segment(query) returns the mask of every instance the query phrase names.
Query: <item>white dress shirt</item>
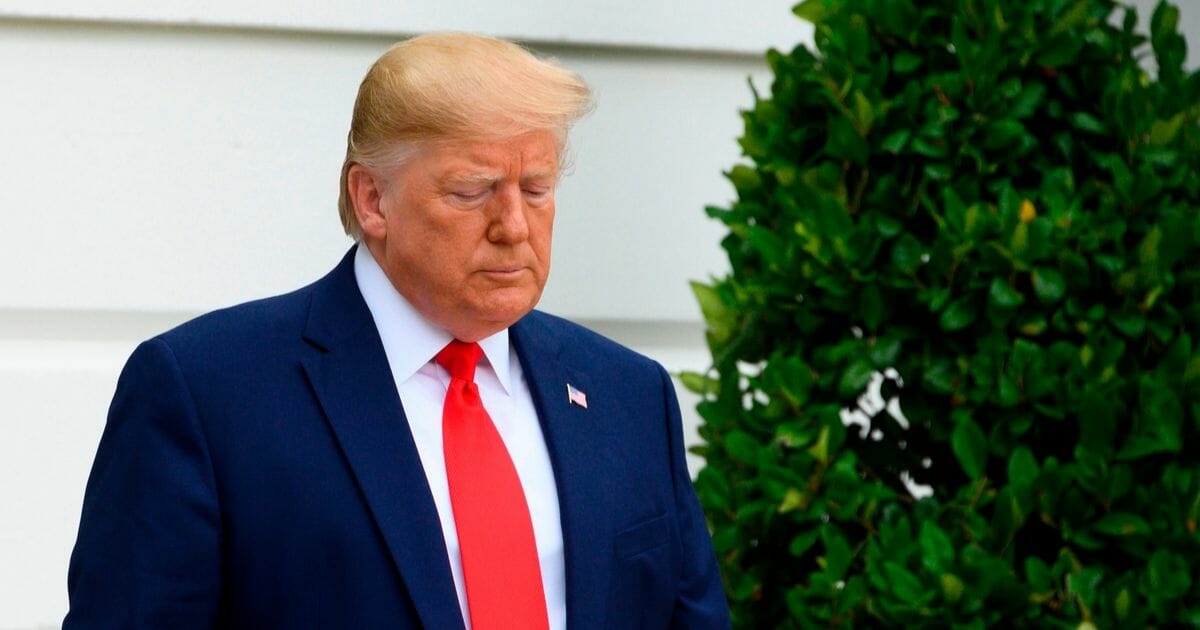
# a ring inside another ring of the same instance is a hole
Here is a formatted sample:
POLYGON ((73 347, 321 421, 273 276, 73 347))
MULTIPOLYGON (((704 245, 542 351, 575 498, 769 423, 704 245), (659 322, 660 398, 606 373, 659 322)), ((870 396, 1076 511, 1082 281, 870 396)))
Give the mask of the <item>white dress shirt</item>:
MULTIPOLYGON (((424 319, 393 286, 366 246, 360 243, 355 254, 354 267, 357 283, 378 330, 439 517, 459 603, 467 629, 471 628, 457 535, 449 493, 443 449, 442 420, 443 403, 450 380, 449 373, 432 359, 453 337, 424 319)), ((566 624, 564 552, 557 490, 544 436, 516 353, 511 350, 507 329, 479 341, 484 354, 474 377, 482 400, 512 459, 525 494, 533 526, 551 630, 565 630, 566 624)))

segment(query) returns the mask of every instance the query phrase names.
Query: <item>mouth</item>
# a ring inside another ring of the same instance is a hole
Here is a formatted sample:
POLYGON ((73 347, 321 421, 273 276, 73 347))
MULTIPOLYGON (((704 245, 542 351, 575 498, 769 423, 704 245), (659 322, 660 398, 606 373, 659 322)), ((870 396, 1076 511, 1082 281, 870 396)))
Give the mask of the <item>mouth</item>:
POLYGON ((492 279, 502 281, 516 279, 526 269, 522 266, 496 266, 487 268, 481 270, 482 274, 492 279))

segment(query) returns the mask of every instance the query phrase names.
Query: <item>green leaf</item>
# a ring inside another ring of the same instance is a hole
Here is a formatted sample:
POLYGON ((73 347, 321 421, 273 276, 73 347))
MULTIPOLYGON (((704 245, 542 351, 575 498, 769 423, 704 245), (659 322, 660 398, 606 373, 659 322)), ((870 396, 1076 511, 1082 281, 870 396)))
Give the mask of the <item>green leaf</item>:
POLYGON ((911 233, 904 233, 893 245, 891 258, 893 267, 901 274, 912 274, 921 265, 921 256, 923 252, 922 244, 911 233))
POLYGON ((791 512, 797 509, 801 509, 806 506, 809 500, 808 496, 803 492, 797 488, 789 488, 785 493, 783 498, 780 503, 778 510, 781 514, 791 512))
POLYGON ((949 151, 944 141, 940 140, 936 142, 932 142, 921 137, 916 137, 911 143, 910 148, 913 152, 925 157, 936 159, 948 157, 949 151))
POLYGON ((1042 103, 1046 94, 1046 87, 1040 83, 1034 83, 1025 87, 1017 98, 1011 105, 1008 114, 1017 119, 1023 119, 1033 115, 1042 103))
POLYGON ((903 601, 919 601, 925 593, 925 589, 913 574, 901 565, 895 562, 885 562, 883 568, 889 585, 893 593, 903 601))
POLYGON ((881 148, 885 151, 894 154, 900 153, 906 146, 910 138, 912 133, 911 129, 903 128, 895 131, 887 135, 881 142, 881 148))
POLYGON ((1163 239, 1163 234, 1160 226, 1153 226, 1147 233, 1140 244, 1138 250, 1139 261, 1145 264, 1151 264, 1157 261, 1159 257, 1159 249, 1163 239))
POLYGON ((836 116, 828 124, 828 139, 824 149, 828 154, 841 160, 845 160, 860 164, 865 164, 869 154, 869 146, 865 139, 853 122, 845 116, 836 116))
POLYGON ((1168 119, 1162 120, 1157 120, 1152 124, 1150 134, 1150 144, 1157 146, 1161 146, 1169 144, 1177 137, 1187 118, 1187 112, 1180 112, 1168 119))
POLYGON ((757 440, 745 432, 735 430, 726 435, 723 442, 724 447, 734 461, 749 465, 757 465, 759 453, 762 447, 757 440))
POLYGON ((830 438, 830 431, 828 426, 822 426, 818 438, 806 451, 822 464, 827 464, 829 460, 830 438))
POLYGON ((710 466, 700 470, 696 477, 695 486, 701 501, 712 509, 723 511, 728 511, 732 509, 730 501, 732 489, 727 479, 710 466))
POLYGON ((925 594, 925 589, 917 578, 903 564, 892 562, 885 562, 883 566, 883 575, 887 577, 888 583, 894 594, 903 601, 919 601, 925 594))
POLYGON ((748 227, 748 235, 747 239, 753 249, 761 254, 763 261, 770 265, 780 265, 784 263, 786 245, 781 237, 776 233, 764 227, 757 225, 753 225, 748 227))
POLYGON ((803 555, 811 548, 818 538, 820 533, 819 529, 815 528, 794 536, 789 545, 789 553, 795 557, 799 557, 803 555))
POLYGON ((1019 446, 1011 453, 1008 464, 1008 479, 1010 484, 1021 487, 1030 487, 1036 479, 1039 473, 1037 462, 1029 448, 1025 446, 1019 446))
POLYGON ((879 234, 886 238, 891 238, 900 233, 903 228, 903 224, 896 218, 887 216, 879 216, 876 220, 876 229, 879 234))
MULTIPOLYGON (((875 341, 874 345, 870 348, 870 358, 872 363, 880 370, 894 366, 900 354, 902 343, 900 339, 893 337, 881 337, 875 341)), ((1197 377, 1200 378, 1200 358, 1196 360, 1197 368, 1197 377)))
POLYGON ((841 579, 849 569, 853 556, 851 549, 842 534, 832 527, 823 527, 821 535, 825 552, 822 561, 825 574, 832 580, 841 579))
POLYGON ((1132 338, 1139 338, 1144 335, 1146 326, 1146 321, 1144 316, 1137 312, 1124 311, 1111 314, 1109 320, 1113 327, 1126 336, 1132 338))
MULTIPOLYGON (((965 585, 961 578, 954 574, 948 573, 940 575, 940 581, 944 598, 950 602, 956 602, 960 600, 965 590, 965 585)), ((980 628, 984 628, 982 620, 978 620, 980 628)))
POLYGON ((1181 449, 1177 436, 1168 435, 1138 434, 1130 437, 1115 457, 1120 461, 1130 461, 1161 453, 1177 453, 1181 449))
POLYGON ((1054 68, 1068 64, 1074 61, 1082 47, 1083 41, 1068 36, 1051 37, 1044 45, 1038 60, 1041 65, 1054 68))
POLYGON ((1012 287, 999 276, 993 279, 989 292, 989 304, 997 308, 1004 309, 1010 309, 1018 307, 1024 303, 1024 296, 1018 291, 1012 287))
POLYGON ((969 478, 976 479, 983 477, 985 472, 987 449, 986 439, 981 429, 970 417, 962 417, 958 422, 953 431, 951 441, 952 449, 960 465, 969 478))
MULTIPOLYGON (((788 612, 793 619, 802 619, 807 618, 811 607, 808 602, 808 589, 800 586, 794 586, 786 590, 785 599, 788 612)), ((737 611, 736 606, 731 606, 732 610, 737 611)), ((730 613, 736 618, 737 612, 730 613)))
POLYGON ((953 392, 958 375, 954 370, 952 365, 949 361, 943 360, 934 362, 926 368, 922 376, 922 382, 929 391, 940 394, 949 394, 953 392))
POLYGON ((1129 615, 1132 597, 1128 588, 1122 588, 1114 600, 1114 610, 1118 620, 1124 621, 1129 615))
POLYGON ((875 366, 868 359, 859 359, 850 363, 844 371, 838 387, 839 395, 846 400, 861 395, 875 370, 875 366))
MULTIPOLYGON (((1170 148, 1163 147, 1145 146, 1139 150, 1137 156, 1146 162, 1167 169, 1175 167, 1179 160, 1180 156, 1178 152, 1170 148)), ((1135 185, 1135 199, 1148 199, 1154 196, 1161 188, 1161 181, 1151 173, 1140 173, 1135 185)))
POLYGON ((1106 515, 1093 524, 1093 528, 1098 532, 1112 536, 1144 535, 1152 532, 1149 525, 1141 516, 1120 512, 1113 512, 1106 515))
POLYGON ((761 187, 762 181, 758 171, 752 167, 742 164, 733 167, 727 175, 727 177, 734 186, 739 195, 746 196, 753 193, 761 187))
POLYGON ((1049 568, 1042 560, 1034 556, 1027 556, 1024 562, 1024 568, 1026 580, 1035 592, 1042 592, 1049 591, 1052 587, 1052 582, 1053 578, 1049 568))
POLYGON ((1016 141, 1025 134, 1025 128, 1023 124, 1015 120, 998 120, 988 125, 984 132, 983 145, 990 149, 998 149, 1008 146, 1016 141))
POLYGON ((690 391, 705 396, 716 396, 719 391, 719 382, 718 380, 696 372, 684 371, 678 374, 679 381, 690 391))
POLYGON ((1180 16, 1179 8, 1166 2, 1159 2, 1151 16, 1150 29, 1151 39, 1156 42, 1160 42, 1169 39, 1171 35, 1176 35, 1180 16))
POLYGON ((1171 388, 1153 380, 1143 380, 1139 392, 1139 412, 1136 417, 1133 431, 1117 456, 1117 460, 1128 461, 1159 453, 1179 453, 1183 446, 1182 430, 1185 414, 1177 393, 1171 388))
POLYGON ((1045 304, 1052 304, 1062 299, 1066 289, 1066 282, 1062 274, 1055 269, 1040 267, 1033 271, 1031 278, 1034 289, 1039 301, 1045 304))
POLYGON ((1021 222, 1015 225, 1009 241, 1009 247, 1014 256, 1022 259, 1026 258, 1026 254, 1029 247, 1029 223, 1021 222))
POLYGON ((1035 313, 1018 318, 1016 325, 1019 332, 1024 335, 1030 337, 1036 337, 1045 332, 1048 326, 1047 322, 1044 316, 1035 313))
POLYGON ((765 386, 776 389, 781 393, 794 405, 798 407, 804 404, 808 401, 813 381, 812 369, 800 358, 796 356, 782 356, 777 358, 772 358, 763 372, 763 381, 765 386))
POLYGON ((922 565, 932 572, 938 573, 949 569, 954 557, 954 550, 949 538, 941 528, 935 523, 927 520, 922 522, 919 537, 922 565))
POLYGON ((797 422, 786 422, 780 424, 776 431, 774 441, 788 448, 803 448, 813 443, 817 436, 818 432, 817 427, 797 422))
POLYGON ((1012 407, 1018 404, 1021 398, 1021 391, 1014 377, 1008 373, 1004 373, 997 378, 998 392, 997 403, 1002 407, 1012 407))
POLYGON ((917 69, 922 64, 922 59, 917 55, 904 51, 895 55, 892 60, 892 70, 898 74, 907 74, 917 69))
POLYGON ((1080 26, 1087 20, 1090 6, 1088 2, 1077 0, 1065 11, 1060 16, 1051 31, 1051 33, 1056 35, 1080 26))
POLYGON ((945 307, 951 296, 949 289, 945 288, 938 288, 930 291, 926 294, 920 296, 923 302, 927 300, 928 309, 934 313, 939 312, 945 307))
POLYGON ((955 175, 955 170, 952 165, 944 163, 927 163, 924 168, 924 172, 927 177, 938 182, 944 182, 949 180, 955 175))
POLYGON ((1163 548, 1157 550, 1151 557, 1147 567, 1146 578, 1146 592, 1165 599, 1175 599, 1188 592, 1191 585, 1189 574, 1189 564, 1185 559, 1167 549, 1163 548))
POLYGON ((1104 134, 1108 131, 1106 126, 1096 117, 1086 112, 1076 112, 1069 117, 1071 125, 1078 130, 1096 134, 1104 134))
POLYGON ((1021 507, 1019 499, 1011 488, 1006 487, 1001 489, 996 495, 990 525, 992 534, 997 540, 1006 541, 1011 540, 1024 522, 1025 514, 1021 507))
POLYGON ((942 313, 939 319, 939 324, 942 330, 949 332, 961 330, 974 322, 977 316, 975 298, 971 296, 964 296, 950 303, 942 313))
POLYGON ((793 13, 797 16, 811 23, 816 24, 820 23, 826 14, 826 5, 825 0, 804 0, 793 8, 793 13))
POLYGON ((1085 606, 1091 607, 1096 600, 1096 589, 1104 577, 1102 570, 1097 567, 1087 567, 1071 573, 1067 577, 1068 590, 1080 598, 1085 606))
POLYGON ((868 97, 860 91, 856 91, 854 94, 855 115, 861 126, 864 132, 868 132, 872 126, 875 118, 875 112, 872 104, 868 97))
POLYGON ((712 340, 718 344, 724 344, 732 334, 736 323, 736 313, 727 307, 714 287, 693 281, 689 283, 699 304, 712 340))
POLYGON ((740 540, 740 533, 736 526, 727 526, 714 529, 712 537, 712 541, 715 553, 725 553, 737 547, 740 540))

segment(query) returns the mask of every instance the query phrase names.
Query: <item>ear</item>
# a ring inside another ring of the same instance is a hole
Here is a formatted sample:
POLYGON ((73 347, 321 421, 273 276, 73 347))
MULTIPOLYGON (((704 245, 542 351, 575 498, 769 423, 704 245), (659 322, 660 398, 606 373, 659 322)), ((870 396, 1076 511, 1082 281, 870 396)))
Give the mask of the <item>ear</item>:
POLYGON ((347 183, 348 193, 354 208, 355 215, 365 238, 380 240, 386 236, 386 221, 381 204, 386 183, 371 170, 358 163, 351 165, 347 175, 347 183))

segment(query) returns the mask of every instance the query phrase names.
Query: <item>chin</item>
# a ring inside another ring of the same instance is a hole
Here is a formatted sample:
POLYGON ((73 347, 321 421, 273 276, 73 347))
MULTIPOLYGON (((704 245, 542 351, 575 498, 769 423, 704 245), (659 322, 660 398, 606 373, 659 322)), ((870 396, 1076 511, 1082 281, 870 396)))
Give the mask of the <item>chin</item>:
POLYGON ((511 325, 523 317, 535 307, 539 296, 532 296, 525 295, 520 298, 495 302, 478 311, 482 314, 481 320, 491 322, 499 328, 503 328, 511 325))

